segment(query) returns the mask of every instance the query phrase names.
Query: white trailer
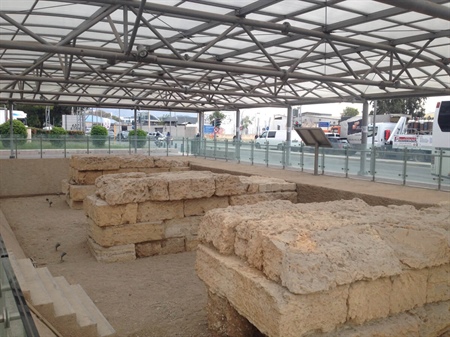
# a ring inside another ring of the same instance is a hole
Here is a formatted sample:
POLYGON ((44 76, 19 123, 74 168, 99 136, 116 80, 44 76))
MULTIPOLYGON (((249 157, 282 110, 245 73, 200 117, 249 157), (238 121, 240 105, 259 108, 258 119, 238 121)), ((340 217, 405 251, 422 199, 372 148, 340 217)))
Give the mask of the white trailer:
MULTIPOLYGON (((23 123, 26 124, 26 121, 27 115, 25 112, 17 110, 13 110, 13 119, 15 119, 19 120, 23 123)), ((10 115, 9 110, 0 110, 0 124, 2 124, 9 120, 10 119, 10 115)))
POLYGON ((450 101, 443 101, 437 103, 434 119, 433 128, 433 139, 432 143, 433 147, 433 155, 431 159, 431 173, 442 178, 450 179, 450 101))

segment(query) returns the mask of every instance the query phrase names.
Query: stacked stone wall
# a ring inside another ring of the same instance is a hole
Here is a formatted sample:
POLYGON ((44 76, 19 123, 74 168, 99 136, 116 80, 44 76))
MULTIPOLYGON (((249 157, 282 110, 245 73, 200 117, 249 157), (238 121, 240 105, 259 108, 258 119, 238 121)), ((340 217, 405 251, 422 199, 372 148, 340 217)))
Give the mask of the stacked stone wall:
POLYGON ((358 199, 353 200, 306 204, 293 204, 287 201, 275 201, 208 211, 200 222, 196 269, 199 276, 205 283, 209 293, 208 314, 210 328, 216 336, 228 336, 231 330, 234 337, 255 336, 285 337, 314 336, 318 337, 397 336, 437 337, 450 336, 450 249, 449 245, 450 227, 448 206, 418 210, 411 206, 370 206, 358 199), (256 326, 258 333, 251 328, 256 326))
POLYGON ((190 169, 188 161, 178 158, 174 159, 165 157, 153 157, 142 155, 128 155, 124 156, 104 155, 74 155, 69 161, 69 178, 62 181, 62 192, 65 196, 69 206, 74 209, 83 209, 83 202, 86 197, 95 193, 95 180, 104 175, 134 172, 152 173, 185 171, 190 169))
POLYGON ((88 240, 92 251, 98 260, 108 262, 121 261, 161 254, 168 254, 194 250, 198 244, 198 226, 205 213, 213 209, 222 208, 237 204, 242 205, 271 200, 297 200, 296 185, 279 179, 256 176, 247 177, 213 173, 206 171, 180 171, 156 173, 135 172, 104 175, 95 179, 95 194, 89 195, 84 199, 84 209, 88 219, 88 240))

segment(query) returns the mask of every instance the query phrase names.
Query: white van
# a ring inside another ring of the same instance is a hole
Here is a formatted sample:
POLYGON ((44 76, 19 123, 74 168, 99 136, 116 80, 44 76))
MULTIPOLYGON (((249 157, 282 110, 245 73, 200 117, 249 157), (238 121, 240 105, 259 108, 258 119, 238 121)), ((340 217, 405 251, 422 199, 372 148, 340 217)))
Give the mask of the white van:
MULTIPOLYGON (((285 143, 287 135, 287 130, 267 130, 262 133, 260 137, 255 140, 255 146, 257 149, 264 148, 268 145, 269 149, 274 148, 278 150, 282 150, 283 143, 285 143)), ((301 138, 295 130, 291 130, 291 146, 297 147, 301 146, 302 142, 301 138)))

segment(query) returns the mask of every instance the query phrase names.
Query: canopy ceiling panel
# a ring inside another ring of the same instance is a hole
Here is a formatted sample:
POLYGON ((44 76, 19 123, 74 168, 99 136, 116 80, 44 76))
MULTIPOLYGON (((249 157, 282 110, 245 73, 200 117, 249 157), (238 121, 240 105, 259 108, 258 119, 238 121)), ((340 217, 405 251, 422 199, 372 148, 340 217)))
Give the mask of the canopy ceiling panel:
POLYGON ((15 103, 38 104, 44 102, 71 106, 163 109, 173 109, 191 111, 222 110, 269 106, 277 107, 332 102, 360 102, 367 100, 400 97, 450 95, 450 3, 446 0, 321 0, 238 0, 168 0, 0 0, 0 104, 15 103))

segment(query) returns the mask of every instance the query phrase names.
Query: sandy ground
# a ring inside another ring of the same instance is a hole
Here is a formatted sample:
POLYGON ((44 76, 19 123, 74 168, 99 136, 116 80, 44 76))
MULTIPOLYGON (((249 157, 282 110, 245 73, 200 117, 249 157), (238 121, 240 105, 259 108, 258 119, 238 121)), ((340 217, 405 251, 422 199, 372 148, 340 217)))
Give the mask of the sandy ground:
POLYGON ((81 285, 121 337, 148 337, 181 336, 210 337, 207 327, 206 310, 207 290, 195 273, 195 253, 187 253, 159 256, 141 259, 131 262, 105 264, 97 262, 88 249, 85 229, 87 222, 83 211, 70 209, 58 195, 4 199, 0 201, 0 206, 26 255, 34 260, 38 267, 44 266, 48 267, 53 276, 63 276, 71 283, 77 283, 81 285), (61 263, 62 252, 66 253, 61 263), (61 245, 55 249, 57 243, 61 245))

